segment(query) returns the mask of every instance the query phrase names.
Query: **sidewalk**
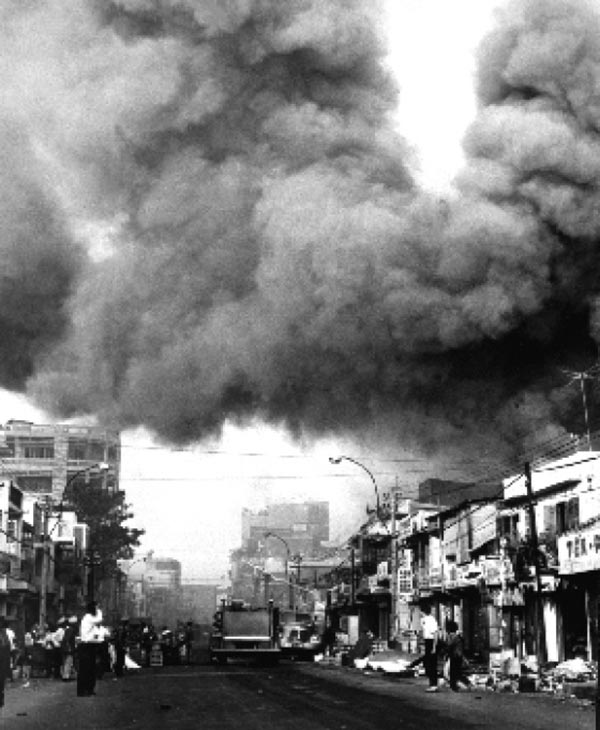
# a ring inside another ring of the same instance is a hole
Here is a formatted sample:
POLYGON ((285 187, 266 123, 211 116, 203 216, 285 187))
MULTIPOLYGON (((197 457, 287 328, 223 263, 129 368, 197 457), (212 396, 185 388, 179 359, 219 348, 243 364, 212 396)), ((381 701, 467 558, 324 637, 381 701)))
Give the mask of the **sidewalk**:
MULTIPOLYGON (((500 694, 518 694, 533 697, 548 697, 554 701, 571 702, 577 705, 596 705, 598 690, 596 681, 564 681, 560 689, 553 691, 545 689, 518 690, 518 681, 509 682, 499 677, 494 677, 490 671, 484 667, 473 667, 474 672, 467 672, 473 683, 470 691, 500 694)), ((321 666, 334 668, 366 675, 375 674, 389 679, 412 680, 421 683, 424 673, 422 665, 412 668, 408 666, 420 656, 417 654, 410 654, 394 649, 387 649, 372 654, 364 660, 358 660, 355 666, 343 663, 340 656, 328 657, 317 663, 321 666)), ((440 677, 440 690, 450 691, 446 681, 440 677)), ((522 686, 535 684, 522 682, 522 686)))

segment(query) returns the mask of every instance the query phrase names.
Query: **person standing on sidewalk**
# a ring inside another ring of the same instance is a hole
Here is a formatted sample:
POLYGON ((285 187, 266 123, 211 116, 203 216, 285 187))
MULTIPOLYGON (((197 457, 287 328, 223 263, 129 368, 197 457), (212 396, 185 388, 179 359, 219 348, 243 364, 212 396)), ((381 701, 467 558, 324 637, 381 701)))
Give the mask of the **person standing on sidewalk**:
POLYGON ((100 639, 99 627, 103 619, 102 612, 95 602, 90 602, 86 608, 86 612, 81 621, 80 630, 80 642, 78 648, 78 654, 79 658, 77 680, 77 696, 90 696, 95 694, 96 674, 96 660, 100 639))
POLYGON ((437 651, 437 645, 439 629, 438 622, 431 613, 431 607, 427 605, 422 608, 421 629, 424 642, 424 650, 423 663, 426 675, 429 681, 429 686, 426 691, 431 692, 438 691, 437 651))

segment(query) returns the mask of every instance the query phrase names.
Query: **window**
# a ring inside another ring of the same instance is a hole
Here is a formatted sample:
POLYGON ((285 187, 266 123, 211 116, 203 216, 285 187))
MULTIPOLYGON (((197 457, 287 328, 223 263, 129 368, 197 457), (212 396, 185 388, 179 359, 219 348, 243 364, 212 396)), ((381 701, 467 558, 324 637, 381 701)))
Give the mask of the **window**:
POLYGON ((16 477, 17 484, 22 491, 28 493, 52 493, 52 477, 39 475, 31 476, 20 476, 16 477))
POLYGON ((23 457, 27 459, 50 459, 54 458, 54 439, 38 438, 40 439, 32 438, 22 440, 23 457))
POLYGON ((87 441, 75 440, 69 440, 68 445, 68 459, 75 461, 85 461, 87 458, 87 441))
POLYGON ((104 442, 91 442, 89 445, 89 460, 101 462, 105 460, 105 446, 104 442))
POLYGON ((8 542, 13 542, 17 540, 17 524, 16 520, 10 519, 7 522, 7 527, 6 534, 8 542))
POLYGON ((560 502, 556 504, 556 524, 558 532, 565 532, 579 527, 579 501, 578 497, 574 497, 568 500, 560 502))

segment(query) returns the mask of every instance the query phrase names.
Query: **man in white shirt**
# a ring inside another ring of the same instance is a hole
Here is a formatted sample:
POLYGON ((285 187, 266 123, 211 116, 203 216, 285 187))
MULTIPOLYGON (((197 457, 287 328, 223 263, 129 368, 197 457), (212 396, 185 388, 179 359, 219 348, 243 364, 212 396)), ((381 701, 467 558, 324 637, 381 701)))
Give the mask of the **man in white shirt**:
POLYGON ((427 605, 422 607, 421 629, 425 647, 425 654, 423 659, 423 663, 429 682, 429 686, 426 691, 430 692, 434 692, 438 689, 437 666, 437 642, 439 627, 437 620, 431 613, 431 607, 427 605))
POLYGON ((15 668, 17 655, 16 635, 13 629, 7 626, 5 630, 7 636, 9 641, 10 648, 11 670, 10 681, 13 682, 13 672, 15 668))
POLYGON ((77 678, 77 696, 90 696, 95 694, 96 672, 96 657, 101 638, 98 628, 103 620, 102 612, 94 601, 87 605, 86 612, 81 621, 80 628, 80 641, 78 649, 79 663, 77 678))

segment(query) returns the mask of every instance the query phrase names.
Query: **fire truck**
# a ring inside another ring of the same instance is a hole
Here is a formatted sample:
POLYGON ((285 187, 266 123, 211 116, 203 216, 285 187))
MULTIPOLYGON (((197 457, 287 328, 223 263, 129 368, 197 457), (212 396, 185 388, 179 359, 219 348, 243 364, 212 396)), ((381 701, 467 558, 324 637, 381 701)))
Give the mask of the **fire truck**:
POLYGON ((225 663, 230 659, 242 659, 265 662, 277 662, 281 653, 279 642, 278 611, 270 600, 267 607, 252 607, 242 601, 232 599, 230 603, 223 603, 214 616, 213 627, 209 644, 211 662, 225 663))
POLYGON ((280 644, 283 655, 296 659, 312 659, 321 650, 322 638, 319 633, 313 617, 310 613, 291 611, 281 611, 279 624, 280 644))

